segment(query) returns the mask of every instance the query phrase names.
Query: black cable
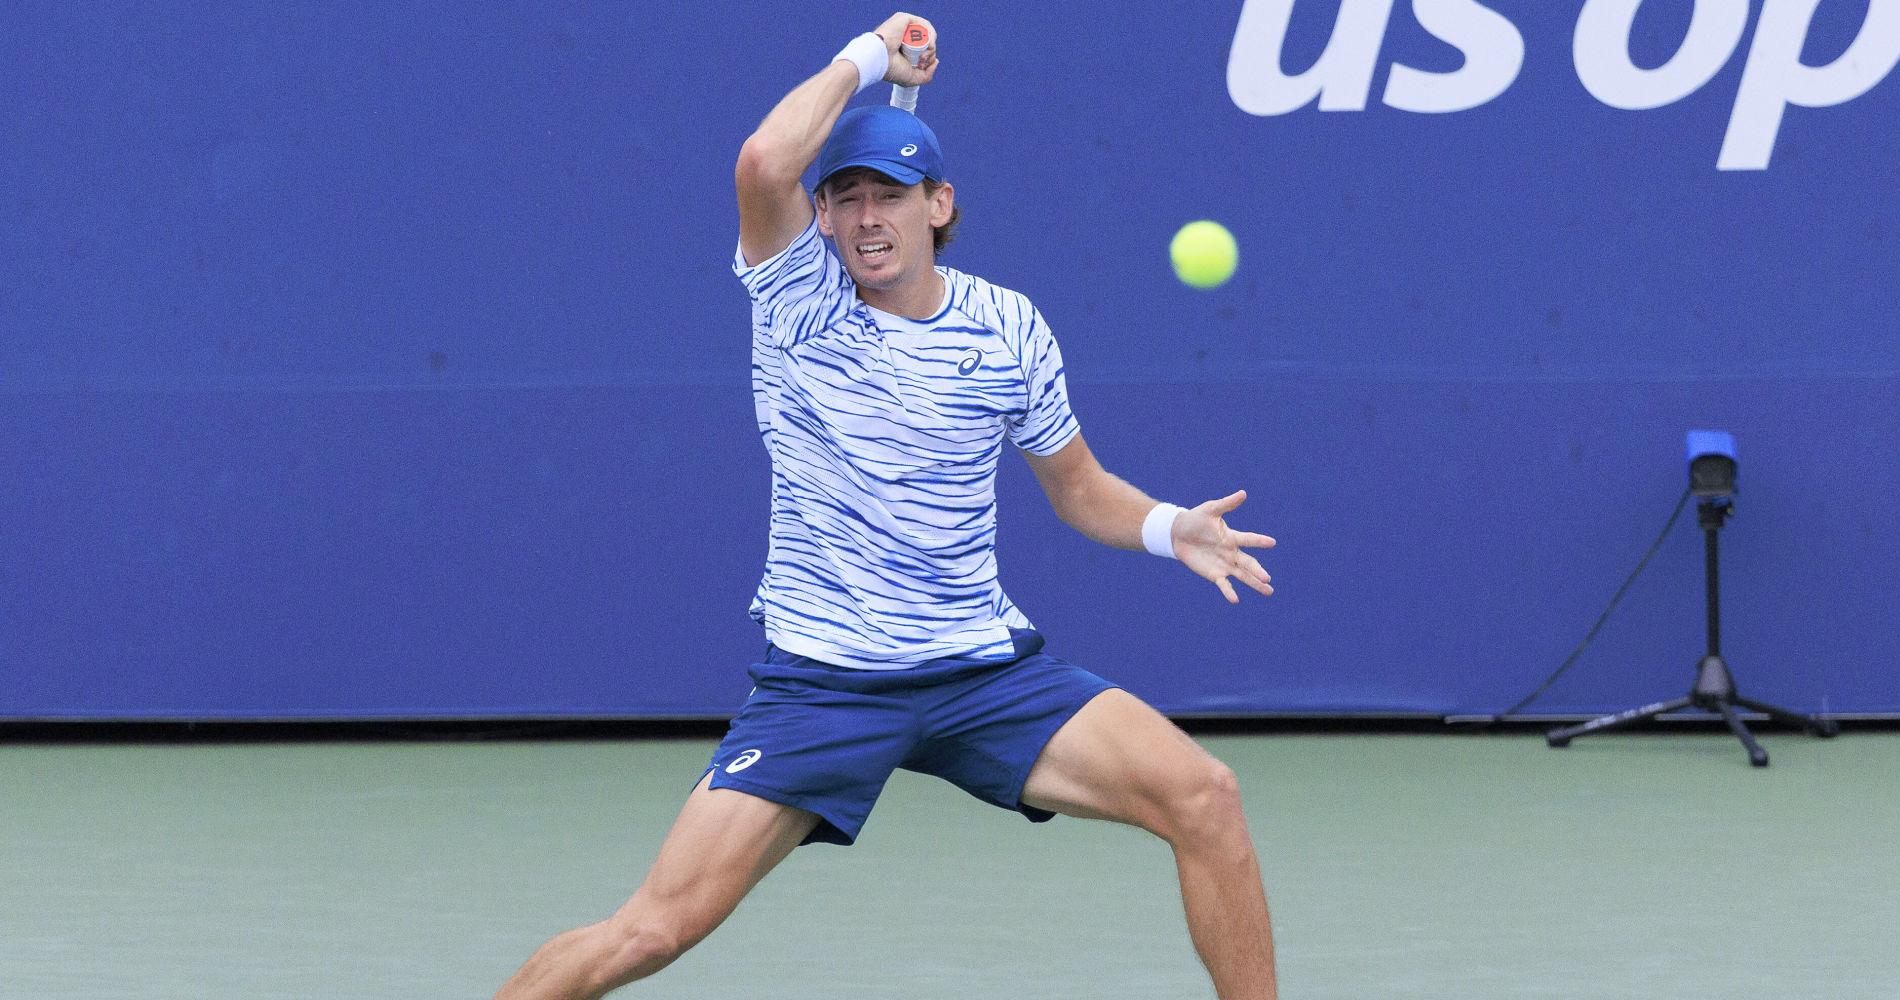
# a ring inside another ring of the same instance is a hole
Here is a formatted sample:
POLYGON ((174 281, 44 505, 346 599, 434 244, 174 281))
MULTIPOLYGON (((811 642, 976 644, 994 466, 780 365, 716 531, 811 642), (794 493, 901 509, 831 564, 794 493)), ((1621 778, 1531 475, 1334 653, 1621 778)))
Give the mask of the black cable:
POLYGON ((1508 709, 1494 716, 1490 722, 1495 723, 1515 714, 1543 694, 1570 668, 1606 622, 1612 611, 1661 546, 1688 503, 1690 492, 1686 488, 1658 537, 1613 596, 1608 605, 1579 645, 1541 685, 1508 709))

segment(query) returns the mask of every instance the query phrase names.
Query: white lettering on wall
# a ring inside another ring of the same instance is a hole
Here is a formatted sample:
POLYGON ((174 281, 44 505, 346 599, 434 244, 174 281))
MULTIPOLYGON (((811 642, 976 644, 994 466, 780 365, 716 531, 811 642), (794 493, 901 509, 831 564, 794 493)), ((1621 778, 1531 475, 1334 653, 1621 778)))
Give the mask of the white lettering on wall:
MULTIPOLYGON (((1787 105, 1824 109, 1859 97, 1887 77, 1900 62, 1900 0, 1867 0, 1867 14, 1853 41, 1840 56, 1824 66, 1805 65, 1799 58, 1820 0, 1764 0, 1716 166, 1722 170, 1758 170, 1767 168, 1787 105)), ((1261 116, 1284 115, 1316 103, 1320 111, 1364 111, 1395 0, 1341 0, 1332 32, 1319 59, 1304 72, 1288 76, 1280 63, 1296 0, 1245 0, 1230 51, 1227 74, 1229 96, 1242 111, 1261 116)), ((1572 63, 1585 90, 1607 106, 1641 111, 1675 103, 1702 88, 1729 63, 1747 28, 1750 0, 1696 0, 1686 35, 1667 63, 1650 70, 1635 66, 1628 53, 1631 30, 1643 0, 1585 0, 1572 37, 1572 63)), ((1509 20, 1476 0, 1411 0, 1411 10, 1424 30, 1462 52, 1464 65, 1442 74, 1393 63, 1382 100, 1390 107, 1418 113, 1450 113, 1477 107, 1498 97, 1515 82, 1525 58, 1524 38, 1509 20)))
POLYGON ((1900 0, 1869 0, 1867 15, 1856 37, 1840 57, 1823 67, 1810 67, 1800 62, 1800 55, 1818 0, 1766 0, 1753 40, 1717 165, 1720 170, 1761 170, 1768 165, 1786 104, 1820 109, 1858 97, 1886 77, 1900 60, 1900 0))
POLYGON ((1662 66, 1649 70, 1636 67, 1630 59, 1628 45, 1634 18, 1643 0, 1589 0, 1582 9, 1573 35, 1573 60, 1580 81, 1588 92, 1608 106, 1639 111, 1674 103, 1701 88, 1728 62, 1748 25, 1749 0, 1696 0, 1687 34, 1675 54, 1662 66))
POLYGON ((1303 73, 1289 77, 1281 70, 1281 53, 1295 0, 1246 0, 1237 26, 1228 64, 1228 89, 1236 105, 1248 113, 1261 116, 1281 115, 1303 107, 1319 97, 1319 111, 1363 111, 1394 0, 1342 0, 1340 12, 1327 46, 1315 64, 1303 73))
POLYGON ((1504 92, 1514 82, 1523 63, 1524 47, 1522 36, 1508 19, 1473 0, 1413 0, 1413 11, 1420 24, 1433 35, 1459 49, 1465 55, 1465 65, 1450 73, 1426 72, 1395 62, 1388 78, 1382 102, 1396 109, 1422 113, 1449 113, 1483 105, 1504 92))

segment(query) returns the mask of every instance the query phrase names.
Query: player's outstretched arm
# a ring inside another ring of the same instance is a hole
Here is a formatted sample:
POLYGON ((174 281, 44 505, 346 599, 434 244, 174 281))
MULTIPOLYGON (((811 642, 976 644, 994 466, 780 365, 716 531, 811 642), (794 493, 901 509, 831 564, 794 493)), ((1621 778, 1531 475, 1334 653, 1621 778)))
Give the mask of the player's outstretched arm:
MULTIPOLYGON (((809 224, 813 216, 812 204, 800 181, 803 174, 816 158, 846 104, 859 88, 861 75, 854 63, 840 58, 785 96, 742 146, 734 173, 740 213, 740 248, 748 265, 755 265, 783 251, 809 224)), ((933 44, 915 68, 898 48, 904 28, 914 22, 930 27, 926 20, 900 11, 875 30, 888 49, 889 67, 883 79, 903 85, 919 85, 932 79, 937 65, 934 27, 931 31, 933 44)))
MULTIPOLYGON (((1116 547, 1143 550, 1142 524, 1158 504, 1142 491, 1102 468, 1079 433, 1065 447, 1046 457, 1023 453, 1055 510, 1064 521, 1093 540, 1116 547)), ((1239 602, 1230 577, 1265 595, 1273 593, 1268 574, 1245 548, 1263 548, 1275 545, 1273 537, 1228 528, 1223 518, 1247 499, 1243 490, 1180 512, 1173 520, 1171 536, 1172 553, 1197 574, 1214 583, 1230 603, 1239 602)))

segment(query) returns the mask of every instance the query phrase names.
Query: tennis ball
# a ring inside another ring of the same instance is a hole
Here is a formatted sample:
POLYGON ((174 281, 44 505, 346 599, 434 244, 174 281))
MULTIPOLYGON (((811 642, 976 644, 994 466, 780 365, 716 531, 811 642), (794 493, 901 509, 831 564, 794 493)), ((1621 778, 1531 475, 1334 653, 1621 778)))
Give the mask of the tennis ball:
POLYGON ((1200 220, 1185 224, 1170 241, 1169 251, 1173 267, 1180 280, 1194 288, 1209 289, 1221 285, 1231 277, 1237 266, 1237 244, 1231 233, 1219 223, 1209 220, 1200 220))

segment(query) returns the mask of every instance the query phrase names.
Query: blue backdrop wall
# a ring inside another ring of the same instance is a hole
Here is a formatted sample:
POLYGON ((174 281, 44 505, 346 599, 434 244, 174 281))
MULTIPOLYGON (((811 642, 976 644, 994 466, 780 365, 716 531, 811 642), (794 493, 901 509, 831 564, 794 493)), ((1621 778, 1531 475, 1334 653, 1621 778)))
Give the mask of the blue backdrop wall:
MULTIPOLYGON (((1266 560, 1280 593, 1231 607, 1177 564, 1091 545, 1055 520, 1020 461, 1005 463, 1000 557, 1006 586, 1061 652, 1176 713, 1477 713, 1505 708, 1563 660, 1649 545, 1685 486, 1681 437, 1693 427, 1733 431, 1742 468, 1738 515, 1724 533, 1725 652, 1745 693, 1808 710, 1900 713, 1900 545, 1891 521, 1899 421, 1900 4, 1892 0, 1312 0, 1075 9, 982 0, 936 10, 944 63, 919 108, 942 138, 966 221, 943 261, 1029 294, 1061 337, 1080 420, 1104 463, 1156 495, 1191 504, 1244 486, 1253 497, 1232 520, 1281 540, 1266 560), (1202 216, 1228 224, 1243 248, 1237 277, 1210 293, 1180 286, 1164 259, 1171 232, 1202 216)), ((767 471, 749 407, 746 298, 728 270, 737 227, 730 175, 738 144, 780 96, 889 11, 876 5, 374 4, 6 4, 0 75, 0 719, 730 714, 763 639, 744 611, 763 559, 767 471)), ((1592 713, 1684 692, 1702 649, 1700 538, 1680 525, 1591 648, 1531 711, 1592 713)))

